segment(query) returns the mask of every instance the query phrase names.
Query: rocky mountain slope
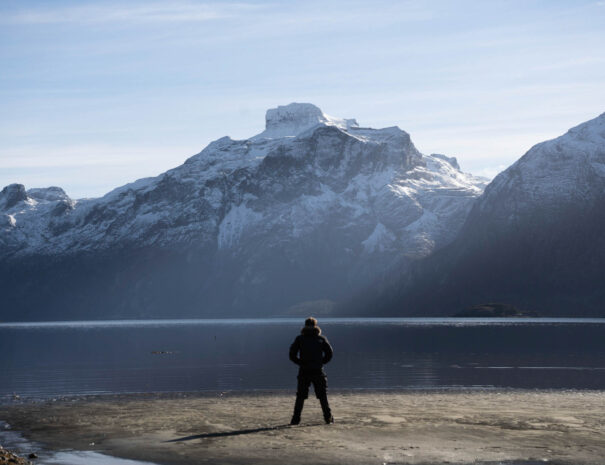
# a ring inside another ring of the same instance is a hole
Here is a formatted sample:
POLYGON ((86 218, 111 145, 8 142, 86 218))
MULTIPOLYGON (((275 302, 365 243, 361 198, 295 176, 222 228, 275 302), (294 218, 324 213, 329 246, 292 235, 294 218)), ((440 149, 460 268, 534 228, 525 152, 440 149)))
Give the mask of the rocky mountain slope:
POLYGON ((495 178, 475 204, 457 239, 437 253, 405 270, 388 284, 380 286, 365 295, 359 311, 382 314, 413 315, 451 315, 469 306, 490 302, 504 302, 543 316, 605 316, 605 212, 605 113, 572 129, 560 137, 536 145, 514 164, 495 178))
POLYGON ((71 200, 61 188, 29 189, 14 183, 0 192, 0 286, 3 302, 0 318, 7 320, 81 318, 209 316, 253 316, 283 314, 290 307, 305 301, 342 299, 393 265, 426 256, 453 240, 486 182, 460 171, 455 159, 439 155, 421 155, 407 133, 396 127, 377 129, 359 127, 355 120, 331 118, 311 104, 292 104, 267 111, 265 132, 244 141, 222 137, 178 167, 154 178, 143 179, 119 188, 98 199, 71 200))

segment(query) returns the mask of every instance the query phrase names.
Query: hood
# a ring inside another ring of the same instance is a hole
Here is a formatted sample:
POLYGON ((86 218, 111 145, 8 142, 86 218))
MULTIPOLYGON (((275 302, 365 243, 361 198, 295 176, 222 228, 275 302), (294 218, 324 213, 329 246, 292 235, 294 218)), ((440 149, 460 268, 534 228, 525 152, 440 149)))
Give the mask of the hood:
POLYGON ((321 334, 321 330, 319 326, 312 327, 308 326, 304 326, 301 330, 301 334, 304 336, 317 336, 321 334))

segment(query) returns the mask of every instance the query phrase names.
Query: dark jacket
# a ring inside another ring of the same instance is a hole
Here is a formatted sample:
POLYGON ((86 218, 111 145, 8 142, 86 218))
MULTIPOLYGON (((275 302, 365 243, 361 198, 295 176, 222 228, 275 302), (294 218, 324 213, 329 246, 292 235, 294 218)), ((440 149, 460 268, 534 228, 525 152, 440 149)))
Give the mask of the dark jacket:
POLYGON ((333 353, 332 347, 324 336, 321 336, 321 331, 319 327, 304 327, 301 332, 301 335, 297 336, 290 348, 289 353, 290 360, 300 366, 301 370, 321 370, 323 364, 327 363, 331 360, 333 353))

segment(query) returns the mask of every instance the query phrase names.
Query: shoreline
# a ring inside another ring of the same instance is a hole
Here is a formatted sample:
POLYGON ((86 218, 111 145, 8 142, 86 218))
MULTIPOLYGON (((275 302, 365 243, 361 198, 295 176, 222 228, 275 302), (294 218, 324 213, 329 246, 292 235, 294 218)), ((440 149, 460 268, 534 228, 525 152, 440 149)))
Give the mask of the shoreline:
MULTIPOLYGON (((83 394, 73 394, 49 396, 7 395, 0 397, 0 415, 4 409, 20 406, 52 404, 59 402, 126 402, 134 400, 160 400, 229 398, 252 398, 268 396, 290 396, 293 400, 296 392, 295 387, 287 389, 254 389, 220 390, 176 391, 134 391, 109 393, 83 394)), ((476 393, 523 394, 601 394, 605 394, 605 390, 597 389, 557 388, 525 388, 490 386, 437 386, 433 387, 424 387, 348 388, 329 388, 329 396, 340 395, 404 394, 409 395, 438 394, 457 394, 464 395, 476 393)), ((314 399, 313 387, 311 385, 309 397, 314 399)), ((0 424, 4 419, 0 416, 0 424)))
POLYGON ((311 393, 306 403, 301 425, 292 428, 288 425, 294 401, 294 391, 220 391, 120 394, 64 397, 37 401, 21 399, 0 406, 0 417, 27 438, 53 451, 66 450, 88 451, 157 464, 178 465, 193 463, 257 464, 310 463, 343 464, 390 463, 423 464, 491 462, 506 461, 547 462, 565 465, 601 465, 605 450, 605 391, 584 390, 446 389, 433 390, 331 390, 329 395, 336 421, 332 426, 323 424, 319 404, 311 393))

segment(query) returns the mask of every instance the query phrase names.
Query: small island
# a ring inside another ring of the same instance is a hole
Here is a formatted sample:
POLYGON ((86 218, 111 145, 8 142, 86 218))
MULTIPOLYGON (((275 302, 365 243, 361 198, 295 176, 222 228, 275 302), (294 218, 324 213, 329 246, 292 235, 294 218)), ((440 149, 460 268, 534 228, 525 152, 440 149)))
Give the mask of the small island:
POLYGON ((480 318, 488 318, 492 317, 496 318, 509 317, 535 317, 539 316, 536 312, 528 311, 522 311, 510 304, 502 303, 487 303, 469 307, 464 310, 453 315, 453 317, 480 318))

